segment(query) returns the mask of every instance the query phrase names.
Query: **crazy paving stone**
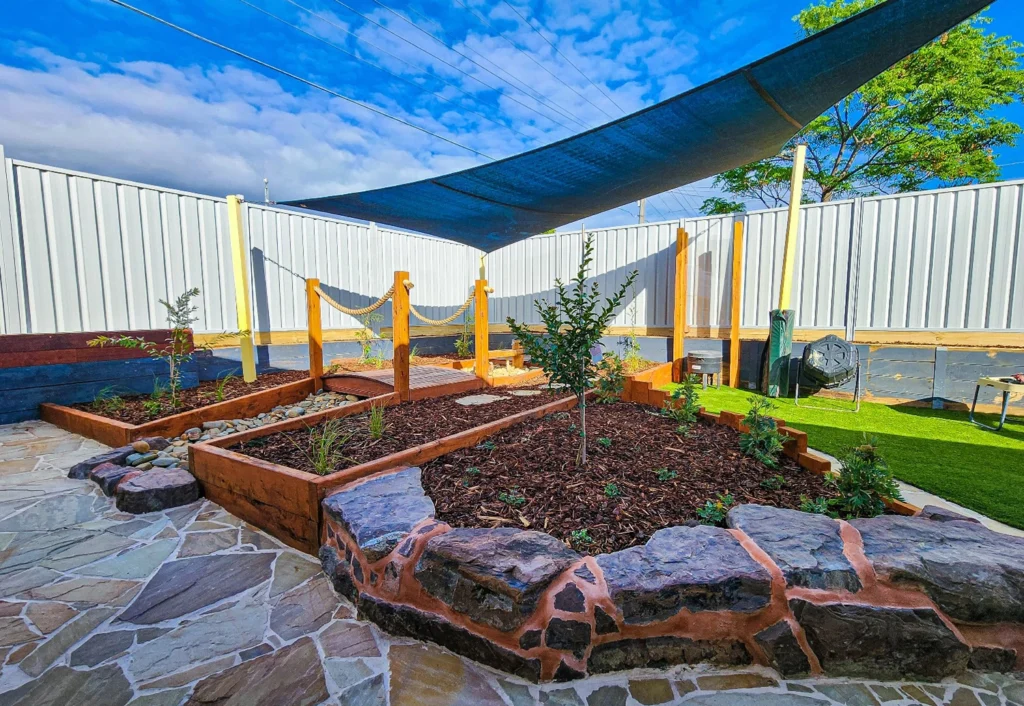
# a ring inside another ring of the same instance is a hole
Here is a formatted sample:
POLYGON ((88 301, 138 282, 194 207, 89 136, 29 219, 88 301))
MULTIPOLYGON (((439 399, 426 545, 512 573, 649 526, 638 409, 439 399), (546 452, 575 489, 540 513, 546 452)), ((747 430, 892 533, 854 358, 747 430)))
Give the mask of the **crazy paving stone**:
POLYGON ((94 578, 77 578, 32 589, 23 593, 25 597, 35 600, 55 600, 71 603, 79 603, 96 605, 115 604, 117 600, 139 584, 134 581, 94 578))
POLYGON ((0 601, 0 617, 8 617, 20 615, 24 607, 24 603, 18 602, 0 601))
POLYGON ((789 693, 736 693, 721 692, 711 695, 698 695, 685 701, 687 706, 828 706, 829 702, 813 697, 789 693))
POLYGON ((537 701, 532 694, 530 688, 526 685, 510 682, 500 678, 497 680, 499 685, 511 702, 513 706, 535 706, 537 701))
POLYGON ((253 546, 258 550, 274 550, 281 549, 281 545, 275 541, 263 534, 243 526, 241 530, 241 544, 248 544, 253 546))
POLYGON ((178 553, 178 558, 207 555, 230 548, 236 545, 238 540, 238 531, 234 529, 227 529, 223 531, 206 532, 187 534, 181 548, 178 553))
POLYGON ((879 706, 879 702, 873 693, 864 684, 826 684, 817 687, 817 691, 838 703, 848 706, 879 706))
POLYGON ((480 529, 456 529, 429 539, 414 574, 428 593, 475 620, 504 631, 516 630, 534 611, 539 597, 557 575, 579 560, 578 555, 552 536, 541 532, 501 528, 492 530, 480 529))
POLYGON ((346 689, 372 676, 375 672, 363 659, 326 659, 325 664, 327 672, 338 687, 342 689, 346 689))
POLYGON ((287 704, 291 706, 314 706, 326 700, 329 696, 320 660, 312 640, 305 638, 276 652, 241 664, 216 675, 207 678, 197 684, 186 706, 214 705, 219 706, 249 706, 253 704, 287 704))
POLYGON ((270 623, 271 629, 286 641, 314 632, 329 622, 337 604, 337 598, 326 577, 320 577, 300 586, 285 594, 272 610, 270 623))
POLYGON ((163 689, 179 687, 219 672, 234 666, 235 659, 232 654, 212 661, 204 663, 152 681, 142 683, 139 688, 148 689, 163 689))
POLYGON ((587 706, 625 706, 627 698, 627 692, 625 688, 617 685, 606 685, 599 688, 589 694, 587 698, 587 706))
POLYGON ((542 691, 540 695, 540 704, 547 706, 584 706, 584 701, 574 689, 568 688, 562 688, 549 691, 542 691))
POLYGON ((134 642, 134 632, 129 630, 118 631, 96 634, 91 637, 71 653, 69 665, 75 667, 84 666, 93 667, 115 656, 124 653, 134 642))
POLYGON ((947 703, 947 706, 982 706, 976 695, 970 690, 965 688, 961 688, 954 693, 947 703))
POLYGON ((85 567, 78 569, 77 573, 92 576, 97 576, 122 579, 143 579, 153 573, 174 550, 177 545, 177 540, 159 540, 85 567))
POLYGON ((138 697, 129 703, 128 706, 178 706, 189 691, 188 687, 163 691, 138 697))
POLYGON ((349 535, 353 537, 371 563, 389 554, 412 530, 420 522, 434 517, 434 504, 422 488, 420 468, 413 467, 398 472, 375 478, 327 497, 323 502, 324 513, 342 526, 349 535))
POLYGON ((74 608, 60 603, 41 603, 30 603, 24 612, 38 630, 45 634, 49 634, 78 614, 74 608))
POLYGON ((29 628, 26 622, 23 618, 14 616, 0 618, 0 647, 8 647, 34 641, 40 637, 29 628))
POLYGON ((96 561, 101 560, 135 544, 134 540, 103 532, 91 536, 72 546, 64 547, 47 555, 45 559, 40 561, 39 565, 60 571, 65 571, 77 568, 96 561))
POLYGON ((657 531, 645 545, 598 556, 596 560, 603 572, 610 596, 622 612, 625 623, 640 624, 667 619, 685 608, 691 611, 722 610, 749 612, 762 608, 768 604, 771 588, 771 575, 759 564, 755 562, 732 534, 717 527, 698 526, 694 527, 673 527, 657 531))
POLYGON ((108 608, 93 608, 66 625, 57 632, 48 640, 37 648, 26 658, 21 663, 21 669, 30 676, 37 677, 41 674, 68 649, 89 634, 105 621, 116 613, 116 609, 108 608))
POLYGON ((101 559, 109 554, 131 545, 132 541, 101 533, 84 531, 80 529, 66 529, 54 531, 25 533, 19 536, 5 552, 0 567, 0 576, 8 575, 33 567, 47 566, 52 563, 58 565, 48 568, 67 569, 101 559))
POLYGON ((87 671, 80 671, 61 666, 53 668, 38 678, 28 682, 17 689, 0 696, 1 706, 125 706, 132 697, 132 690, 120 667, 116 665, 108 665, 98 669, 87 671))
POLYGON ((7 596, 15 595, 24 591, 51 583, 61 577, 60 573, 43 567, 35 566, 0 578, 0 595, 7 596))
POLYGON ((893 701, 898 701, 903 700, 904 696, 896 688, 886 685, 876 684, 871 687, 878 700, 883 703, 893 701))
POLYGON ((275 557, 271 554, 247 554, 243 555, 218 555, 185 559, 163 564, 143 591, 119 619, 138 624, 153 624, 187 614, 246 590, 269 579, 271 575, 271 565, 275 557))
POLYGON ((173 630, 133 650, 130 669, 136 680, 148 680, 173 673, 191 665, 255 646, 262 642, 268 617, 268 607, 261 604, 251 605, 246 603, 216 614, 216 619, 198 620, 173 630))
POLYGON ((468 666, 464 661, 433 646, 416 644, 412 645, 393 645, 388 652, 391 672, 391 706, 438 706, 504 704, 503 700, 480 673, 468 666))
POLYGON ((83 494, 65 494, 41 500, 31 507, 16 515, 0 521, 0 532, 52 531, 67 528, 93 519, 96 515, 92 509, 94 496, 83 494))
POLYGON ((387 689, 383 674, 379 674, 344 690, 339 696, 339 706, 387 706, 387 689))
POLYGON ((633 699, 644 706, 652 706, 669 702, 675 698, 669 681, 665 679, 642 679, 629 681, 629 690, 633 699))
POLYGON ((329 657, 343 658, 358 657, 379 657, 380 653, 371 628, 368 624, 360 622, 347 622, 339 621, 332 624, 323 631, 318 638, 325 655, 329 657))
POLYGON ((699 677, 696 680, 699 689, 703 691, 714 691, 759 688, 779 686, 775 679, 754 673, 737 673, 733 674, 715 675, 699 677))
POLYGON ((827 516, 753 504, 745 504, 729 510, 727 521, 729 527, 741 530, 769 555, 782 572, 789 586, 857 591, 862 587, 856 572, 843 553, 844 546, 838 522, 827 516))
POLYGON ((244 661, 249 660, 262 655, 273 651, 274 647, 268 643, 265 642, 258 646, 241 651, 239 654, 240 659, 244 661))
POLYGON ((293 552, 284 552, 278 558, 274 567, 274 579, 271 585, 270 593, 271 597, 281 594, 302 583, 320 571, 321 567, 318 563, 293 552))

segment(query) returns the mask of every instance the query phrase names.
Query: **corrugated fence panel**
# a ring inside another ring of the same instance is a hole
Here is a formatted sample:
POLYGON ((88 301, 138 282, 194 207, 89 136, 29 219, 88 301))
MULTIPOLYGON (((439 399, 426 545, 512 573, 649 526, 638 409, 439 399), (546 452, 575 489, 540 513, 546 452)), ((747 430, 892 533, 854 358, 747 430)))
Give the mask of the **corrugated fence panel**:
MULTIPOLYGON (((4 173, 0 183, 0 333, 33 333, 163 327, 166 313, 158 300, 171 300, 193 286, 199 288, 197 332, 218 332, 235 328, 234 287, 226 200, 8 159, 0 148, 4 173)), ((794 301, 800 328, 1024 331, 1024 182, 1016 181, 804 206, 795 266, 794 301)), ((341 304, 355 308, 371 304, 391 286, 394 270, 407 270, 413 283, 412 302, 427 318, 444 319, 464 302, 478 273, 479 251, 438 239, 258 204, 245 204, 243 213, 251 265, 251 289, 256 329, 262 332, 305 329, 305 277, 316 277, 341 304)), ((687 323, 696 329, 727 330, 731 320, 733 224, 738 217, 744 225, 744 263, 741 319, 743 327, 765 327, 778 295, 786 227, 785 208, 742 214, 595 229, 595 259, 590 272, 605 295, 613 293, 635 268, 640 274, 612 325, 663 328, 672 327, 676 229, 683 225, 690 235, 687 323)), ((538 324, 534 301, 553 301, 555 279, 570 280, 582 255, 582 232, 539 235, 488 255, 485 273, 493 289, 489 321, 503 324, 507 317, 538 324)), ((326 306, 323 326, 334 329, 358 327, 357 319, 326 306)), ((384 305, 378 325, 390 326, 390 305, 384 305)))

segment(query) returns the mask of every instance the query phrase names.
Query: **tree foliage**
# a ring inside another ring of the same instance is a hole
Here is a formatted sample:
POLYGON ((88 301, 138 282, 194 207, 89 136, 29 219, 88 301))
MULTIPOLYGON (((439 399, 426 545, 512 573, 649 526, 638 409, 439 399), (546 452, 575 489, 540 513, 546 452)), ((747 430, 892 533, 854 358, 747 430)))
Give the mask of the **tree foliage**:
MULTIPOLYGON (((948 186, 996 180, 1001 173, 995 161, 995 150, 1014 145, 1022 129, 1015 123, 992 114, 992 109, 1019 101, 1024 97, 1021 43, 985 30, 989 18, 981 12, 903 60, 815 119, 796 139, 808 143, 804 201, 828 201, 835 198, 916 190, 929 181, 948 186)), ((716 178, 716 185, 739 197, 761 200, 769 208, 788 203, 794 142, 780 155, 725 172, 716 178)), ((809 37, 883 0, 826 0, 806 8, 794 18, 809 37)))
POLYGON ((550 305, 545 301, 535 301, 535 306, 543 324, 544 332, 538 333, 509 317, 506 322, 533 362, 541 366, 551 382, 566 385, 576 396, 580 413, 580 449, 577 460, 581 466, 587 463, 586 436, 586 393, 593 385, 599 369, 590 352, 598 343, 623 300, 626 292, 638 275, 637 271, 631 272, 616 293, 602 302, 597 282, 587 285, 587 271, 593 260, 594 245, 592 237, 588 237, 584 245, 583 256, 576 274, 567 287, 560 279, 556 279, 556 305, 550 305))
POLYGON ((741 213, 746 211, 746 204, 740 201, 734 201, 721 197, 716 196, 704 200, 700 208, 700 213, 707 216, 718 215, 725 215, 735 213, 741 213))

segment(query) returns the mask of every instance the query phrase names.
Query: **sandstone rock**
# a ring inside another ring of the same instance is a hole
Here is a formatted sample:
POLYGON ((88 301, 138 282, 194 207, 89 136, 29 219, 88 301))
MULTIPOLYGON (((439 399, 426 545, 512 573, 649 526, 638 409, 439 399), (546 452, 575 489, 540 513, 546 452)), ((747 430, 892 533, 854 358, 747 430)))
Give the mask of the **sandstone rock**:
POLYGON ((281 638, 287 641, 314 632, 329 622, 338 602, 325 577, 319 577, 293 589, 284 595, 274 608, 271 614, 270 626, 281 638))
POLYGON ((134 632, 130 630, 121 630, 112 632, 94 634, 79 647, 72 652, 70 658, 70 666, 75 667, 82 666, 93 667, 115 656, 124 653, 134 642, 134 632))
POLYGON ((969 517, 955 512, 946 508, 932 505, 925 505, 917 516, 919 518, 942 522, 961 521, 980 524, 980 521, 975 518, 969 517))
POLYGON ((628 694, 624 687, 616 685, 606 685, 600 687, 592 692, 587 699, 587 706, 625 706, 628 694))
POLYGON ((501 698, 491 685, 485 675, 462 660, 435 647, 427 645, 395 645, 389 650, 390 680, 390 706, 439 706, 443 704, 487 705, 504 703, 501 698))
POLYGON ((582 659, 591 641, 591 628, 589 623, 573 620, 564 620, 553 616, 549 622, 544 632, 545 645, 550 648, 560 650, 571 651, 577 659, 582 659))
POLYGON ((415 570, 415 575, 427 592, 476 621, 507 632, 516 629, 533 613, 540 595, 555 577, 579 559, 578 555, 552 536, 541 532, 501 528, 497 529, 458 529, 430 538, 415 570))
POLYGON ((675 699, 669 680, 664 679, 638 679, 629 681, 629 690, 631 695, 636 701, 644 706, 652 706, 669 702, 675 699))
POLYGON ((423 612, 409 607, 396 605, 380 601, 361 593, 358 603, 360 615, 375 623, 391 634, 430 641, 483 664, 534 682, 540 679, 540 662, 536 659, 528 659, 502 647, 490 640, 453 625, 437 615, 423 612))
POLYGON ((200 706, 213 703, 217 706, 249 706, 253 704, 288 704, 292 706, 314 706, 327 700, 329 696, 320 659, 313 641, 309 638, 304 638, 276 652, 253 659, 202 680, 197 685, 186 706, 200 706))
POLYGON ((808 588, 856 591, 860 590, 861 584, 854 569, 843 553, 843 545, 838 522, 826 516, 779 508, 750 504, 738 506, 729 511, 727 520, 729 527, 741 530, 769 555, 783 573, 788 585, 808 588))
POLYGON ((27 674, 33 677, 38 677, 71 647, 93 631, 101 624, 117 612, 114 608, 101 607, 91 609, 63 627, 21 662, 20 667, 27 674))
POLYGON ((329 626, 320 634, 319 639, 325 655, 329 658, 379 657, 381 654, 373 634, 373 629, 365 623, 338 621, 329 626))
POLYGON ((869 677, 875 679, 897 679, 903 677, 940 678, 966 670, 970 651, 952 632, 933 610, 834 604, 817 605, 801 600, 791 600, 790 605, 824 671, 832 675, 869 677))
POLYGON ((121 668, 116 665, 109 665, 90 671, 79 671, 64 666, 54 667, 38 678, 28 682, 15 690, 5 693, 0 699, 4 706, 100 706, 124 706, 132 698, 133 692, 121 668))
POLYGON ((134 468, 127 466, 123 466, 110 463, 102 463, 91 470, 88 475, 89 479, 96 483, 105 495, 109 497, 113 495, 116 490, 117 486, 126 475, 133 472, 134 468))
POLYGON ((183 469, 155 469, 137 477, 125 480, 116 489, 116 506, 120 511, 140 514, 162 510, 188 504, 197 500, 199 496, 198 483, 192 475, 183 469))
POLYGON ((599 555, 596 560, 604 575, 610 596, 621 611, 627 624, 642 624, 667 619, 685 608, 691 611, 724 610, 751 612, 765 607, 770 600, 771 578, 766 569, 752 559, 735 538, 726 530, 714 527, 701 526, 697 527, 674 527, 657 531, 644 547, 634 547, 610 554, 599 555))
POLYGON ((372 479, 353 488, 340 491, 326 498, 323 502, 324 513, 339 523, 358 544, 370 562, 376 561, 391 552, 406 535, 420 522, 434 517, 434 504, 422 489, 420 468, 414 467, 372 479))
POLYGON ((750 664, 751 658, 742 642, 726 640, 698 640, 669 636, 641 639, 630 639, 596 645, 592 650, 588 662, 588 671, 593 674, 642 668, 662 668, 680 664, 712 663, 721 666, 737 666, 750 664))
POLYGON ((1007 622, 1024 623, 1024 539, 997 533, 979 524, 959 521, 936 522, 916 517, 884 516, 850 522, 863 537, 864 551, 881 580, 920 585, 945 613, 957 620, 982 623, 1007 622))
POLYGON ((755 635, 755 641, 764 651, 770 665, 786 678, 808 674, 810 670, 810 664, 795 636, 789 623, 784 619, 761 631, 755 635))

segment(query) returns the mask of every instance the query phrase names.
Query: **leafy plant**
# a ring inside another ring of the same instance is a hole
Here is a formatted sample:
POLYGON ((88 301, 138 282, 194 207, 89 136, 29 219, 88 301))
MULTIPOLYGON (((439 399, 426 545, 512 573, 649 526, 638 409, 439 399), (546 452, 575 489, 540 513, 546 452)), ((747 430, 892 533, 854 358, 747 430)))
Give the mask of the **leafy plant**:
POLYGON ((760 481, 760 487, 770 490, 781 490, 786 484, 786 479, 781 475, 776 475, 760 481))
POLYGON ((840 496, 832 501, 832 507, 838 510, 842 516, 851 518, 872 517, 882 514, 885 510, 885 500, 902 500, 902 495, 887 463, 878 453, 873 440, 847 451, 840 459, 841 465, 839 475, 833 479, 834 486, 840 496))
POLYGON ((581 529, 570 531, 570 544, 577 547, 594 543, 593 540, 587 528, 581 529))
POLYGON ((805 495, 800 495, 800 510, 807 513, 827 515, 834 518, 838 518, 839 514, 832 509, 830 499, 822 497, 812 499, 805 495))
POLYGON ((644 368, 649 361, 642 356, 636 328, 637 314, 637 297, 635 282, 630 285, 631 294, 630 303, 627 309, 627 317, 630 323, 630 328, 628 333, 619 340, 623 348, 623 366, 626 373, 634 373, 644 368))
POLYGON ((151 399, 153 398, 142 401, 142 405, 143 409, 148 416, 153 417, 158 416, 162 410, 162 405, 159 399, 151 399))
POLYGON ((478 449, 491 451, 495 450, 496 446, 495 442, 490 440, 482 442, 475 447, 478 449))
POLYGON ((102 414, 108 414, 115 413, 125 407, 125 400, 116 392, 116 386, 108 386, 101 389, 94 398, 92 407, 102 414))
POLYGON ((604 486, 603 491, 605 496, 611 498, 615 498, 620 497, 622 493, 618 486, 614 483, 609 483, 604 486))
POLYGON ((481 472, 479 468, 477 467, 470 467, 465 470, 465 474, 472 475, 479 475, 481 472))
POLYGON ((345 433, 341 419, 333 419, 317 427, 308 427, 309 436, 306 447, 293 440, 289 435, 284 435, 306 459, 313 468, 315 473, 322 476, 329 474, 344 460, 343 449, 352 436, 351 432, 345 433))
MULTIPOLYGON (((200 294, 199 288, 192 288, 179 296, 172 304, 160 299, 167 312, 167 320, 170 325, 171 333, 164 346, 141 337, 123 336, 112 337, 100 336, 87 342, 90 347, 101 347, 109 345, 125 348, 142 350, 153 359, 162 360, 168 365, 168 390, 172 408, 179 405, 178 394, 181 389, 182 366, 192 359, 196 348, 189 335, 189 327, 199 318, 194 315, 198 309, 191 301, 200 294)), ((238 335, 237 333, 224 336, 238 335)))
POLYGON ((383 364, 377 365, 377 360, 383 361, 383 353, 378 350, 375 354, 376 342, 382 338, 373 328, 383 322, 384 318, 382 314, 373 311, 361 318, 362 327, 355 333, 355 337, 361 349, 360 362, 373 364, 380 368, 383 364))
POLYGON ((411 348, 409 355, 410 363, 420 357, 419 354, 419 346, 414 344, 411 348))
POLYGON ((686 375, 680 387, 675 388, 664 404, 664 413, 675 421, 682 428, 686 428, 697 421, 700 409, 699 396, 696 385, 699 380, 695 375, 686 375))
POLYGON ((215 386, 213 394, 217 402, 221 402, 224 401, 226 394, 226 385, 232 380, 237 379, 237 376, 229 372, 219 379, 215 386))
POLYGON ((368 426, 370 438, 374 440, 378 440, 382 438, 385 430, 385 421, 384 406, 379 404, 373 404, 369 410, 368 426))
POLYGON ((598 377, 596 387, 596 394, 598 402, 608 404, 618 402, 624 389, 625 377, 622 359, 615 352, 605 352, 597 369, 598 377))
POLYGON ((718 493, 716 499, 706 501, 705 505, 697 509, 697 514, 702 524, 711 525, 721 525, 725 520, 729 507, 735 502, 733 497, 728 491, 725 493, 718 493))
POLYGON ((454 345, 457 355, 463 358, 469 357, 471 353, 474 339, 474 320, 473 316, 467 314, 464 319, 462 331, 457 338, 454 345))
POLYGON ((525 496, 520 493, 516 487, 512 487, 508 492, 504 491, 500 492, 498 497, 499 501, 513 508, 518 508, 525 504, 526 500, 525 496))
POLYGON ((601 437, 596 441, 605 448, 609 448, 613 445, 613 440, 608 437, 601 437))
POLYGON ((661 482, 666 482, 674 479, 678 477, 678 473, 674 470, 670 470, 667 468, 661 468, 656 470, 656 474, 657 480, 661 482))
POLYGON ((743 422, 749 430, 740 434, 740 447, 744 454, 755 458, 770 468, 777 468, 779 454, 783 451, 783 445, 785 438, 778 430, 775 420, 768 415, 776 406, 766 398, 752 395, 749 399, 751 406, 743 422))
POLYGON ((577 273, 568 286, 556 278, 557 303, 553 306, 538 300, 534 304, 544 326, 544 333, 534 333, 527 325, 518 323, 509 316, 507 322, 513 334, 533 361, 541 366, 551 382, 564 384, 576 396, 581 428, 577 465, 585 466, 587 462, 586 437, 586 393, 592 388, 597 369, 591 351, 598 343, 623 300, 627 290, 637 277, 637 271, 633 271, 614 295, 601 302, 597 283, 587 285, 587 270, 593 261, 594 245, 592 237, 588 237, 584 245, 582 258, 577 273))

